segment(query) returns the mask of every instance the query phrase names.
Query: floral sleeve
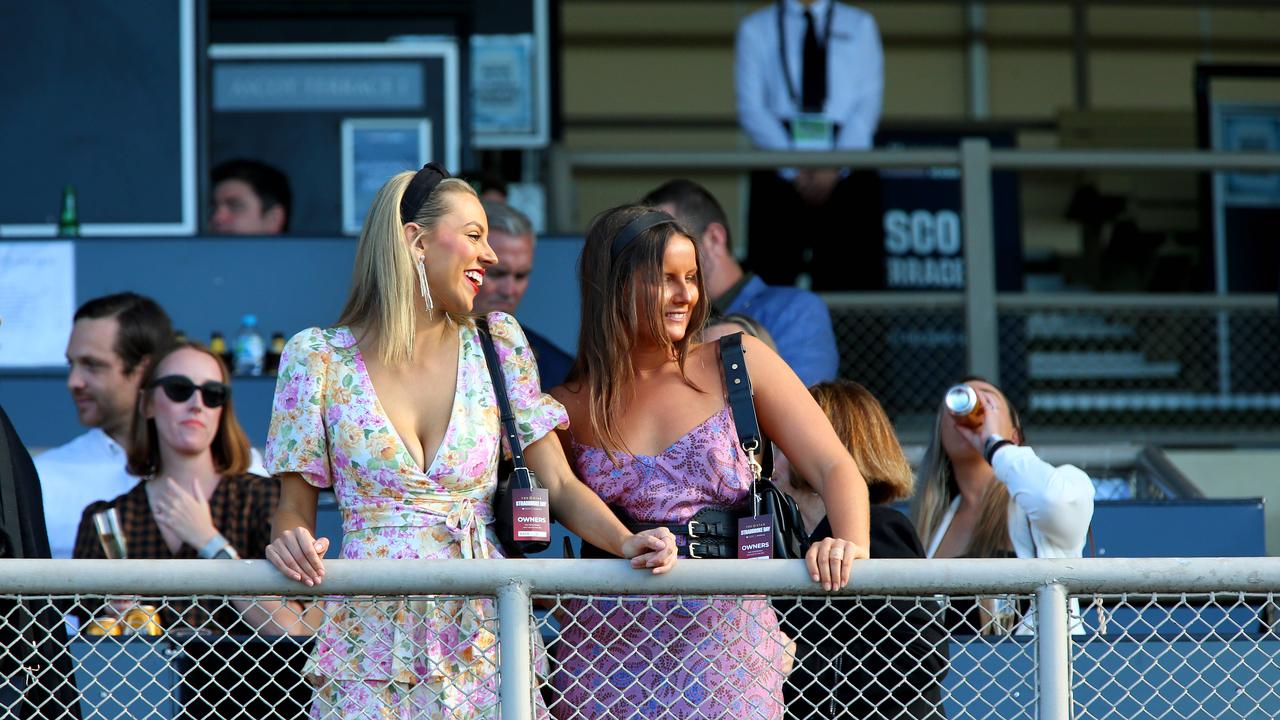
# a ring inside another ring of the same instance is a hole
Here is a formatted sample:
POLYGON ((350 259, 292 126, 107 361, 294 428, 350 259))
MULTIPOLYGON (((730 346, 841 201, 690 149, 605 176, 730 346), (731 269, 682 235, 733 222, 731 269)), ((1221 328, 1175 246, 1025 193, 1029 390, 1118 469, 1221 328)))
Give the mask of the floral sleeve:
POLYGON ((333 482, 327 449, 327 434, 324 419, 326 378, 331 350, 320 329, 312 328, 296 334, 286 346, 281 357, 265 454, 265 465, 273 475, 292 472, 301 474, 311 485, 323 488, 331 486, 333 482))
MULTIPOLYGON (((516 418, 517 428, 522 444, 527 447, 555 429, 568 427, 568 417, 565 408, 556 400, 541 391, 536 361, 523 331, 515 319, 508 314, 495 312, 488 315, 490 329, 506 381, 509 396, 516 418)), ((503 456, 510 455, 504 439, 503 456)))

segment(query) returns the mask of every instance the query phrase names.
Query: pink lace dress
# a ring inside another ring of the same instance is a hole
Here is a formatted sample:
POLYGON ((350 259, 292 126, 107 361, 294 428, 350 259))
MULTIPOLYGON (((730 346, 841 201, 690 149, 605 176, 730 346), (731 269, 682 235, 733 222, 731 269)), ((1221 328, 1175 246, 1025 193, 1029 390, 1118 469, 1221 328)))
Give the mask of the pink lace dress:
MULTIPOLYGON (((763 597, 691 598, 634 597, 568 601, 555 654, 558 661, 552 712, 557 718, 778 718, 782 716, 782 641, 775 613, 763 597)), ((601 448, 573 443, 573 462, 578 475, 609 505, 623 507, 637 522, 684 523, 705 506, 734 506, 750 492, 751 473, 737 448, 735 426, 727 406, 654 457, 614 454, 619 463, 616 467, 601 448)))

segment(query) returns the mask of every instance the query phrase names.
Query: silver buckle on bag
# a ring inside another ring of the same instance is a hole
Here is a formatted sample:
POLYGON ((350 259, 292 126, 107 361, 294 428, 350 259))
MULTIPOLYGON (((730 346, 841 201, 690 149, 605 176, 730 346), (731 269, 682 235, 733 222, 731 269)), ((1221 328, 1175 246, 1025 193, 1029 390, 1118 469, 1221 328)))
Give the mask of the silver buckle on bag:
POLYGON ((705 556, 701 556, 695 553, 695 546, 703 543, 701 543, 690 541, 687 546, 690 559, 704 559, 705 556))

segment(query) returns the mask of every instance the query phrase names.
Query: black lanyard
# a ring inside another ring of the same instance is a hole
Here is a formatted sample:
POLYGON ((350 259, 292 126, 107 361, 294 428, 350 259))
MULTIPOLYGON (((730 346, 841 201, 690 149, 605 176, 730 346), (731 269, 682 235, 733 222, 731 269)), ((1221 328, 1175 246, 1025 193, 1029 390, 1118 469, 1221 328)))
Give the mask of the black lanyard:
MULTIPOLYGON (((792 84, 790 76, 788 58, 786 50, 786 37, 784 21, 786 0, 778 0, 777 9, 777 26, 781 64, 784 82, 793 103, 796 107, 800 108, 799 94, 792 84)), ((833 28, 833 13, 836 0, 829 0, 824 22, 825 40, 820 39, 820 43, 825 50, 829 43, 833 28)))

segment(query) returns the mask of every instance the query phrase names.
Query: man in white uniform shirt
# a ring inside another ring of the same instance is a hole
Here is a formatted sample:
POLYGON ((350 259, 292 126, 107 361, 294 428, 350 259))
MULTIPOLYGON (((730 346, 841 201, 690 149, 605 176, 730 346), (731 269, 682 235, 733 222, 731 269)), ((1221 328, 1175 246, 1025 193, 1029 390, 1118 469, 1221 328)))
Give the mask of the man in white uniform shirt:
MULTIPOLYGON (((735 82, 738 116, 743 129, 755 147, 768 150, 857 150, 870 148, 880 118, 883 90, 883 54, 876 22, 867 12, 831 0, 781 0, 746 17, 741 24, 736 37, 735 82)), ((854 239, 875 249, 883 245, 879 231, 870 236, 850 223, 850 204, 869 205, 876 197, 874 173, 851 173, 837 168, 791 169, 753 173, 750 214, 749 260, 752 268, 770 284, 789 285, 808 275, 814 289, 849 289, 849 264, 823 260, 846 256, 854 239)))
POLYGON ((68 442, 38 455, 34 460, 40 481, 50 549, 53 558, 70 558, 83 509, 96 500, 110 500, 130 490, 139 480, 125 471, 127 437, 142 377, 152 356, 174 341, 171 319, 154 300, 132 293, 122 293, 89 300, 77 310, 66 353, 69 365, 67 385, 76 406, 79 422, 92 429, 68 442))

